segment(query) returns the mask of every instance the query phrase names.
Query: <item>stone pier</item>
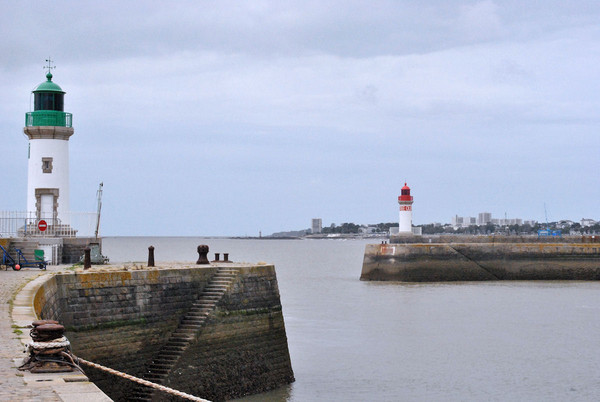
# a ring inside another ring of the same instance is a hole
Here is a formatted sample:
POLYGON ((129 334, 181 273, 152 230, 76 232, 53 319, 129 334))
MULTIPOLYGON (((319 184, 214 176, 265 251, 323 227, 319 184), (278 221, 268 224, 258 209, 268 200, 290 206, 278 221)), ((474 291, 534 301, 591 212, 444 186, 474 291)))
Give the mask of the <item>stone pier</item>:
POLYGON ((600 243, 456 243, 396 243, 394 244, 371 244, 366 246, 360 280, 421 282, 450 281, 517 280, 600 280, 600 243))

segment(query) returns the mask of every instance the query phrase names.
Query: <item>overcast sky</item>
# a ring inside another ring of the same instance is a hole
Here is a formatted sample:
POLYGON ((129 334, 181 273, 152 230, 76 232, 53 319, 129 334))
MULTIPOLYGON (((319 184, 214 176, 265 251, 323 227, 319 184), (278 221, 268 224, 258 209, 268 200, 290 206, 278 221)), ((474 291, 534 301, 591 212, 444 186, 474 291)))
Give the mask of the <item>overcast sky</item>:
POLYGON ((453 215, 470 216, 486 211, 497 217, 545 220, 544 203, 550 220, 600 218, 600 2, 596 1, 257 1, 177 2, 69 1, 0 1, 0 81, 3 92, 0 102, 2 192, 0 210, 26 209, 27 139, 22 132, 25 112, 32 110, 30 92, 45 79, 44 60, 50 56, 55 62, 54 81, 66 91, 65 111, 73 113, 75 133, 70 140, 71 208, 76 211, 95 211, 97 184, 104 182, 102 229, 103 235, 255 235, 310 227, 310 218, 321 217, 324 224, 397 222, 397 198, 406 180, 413 191, 413 223, 450 222, 453 215))

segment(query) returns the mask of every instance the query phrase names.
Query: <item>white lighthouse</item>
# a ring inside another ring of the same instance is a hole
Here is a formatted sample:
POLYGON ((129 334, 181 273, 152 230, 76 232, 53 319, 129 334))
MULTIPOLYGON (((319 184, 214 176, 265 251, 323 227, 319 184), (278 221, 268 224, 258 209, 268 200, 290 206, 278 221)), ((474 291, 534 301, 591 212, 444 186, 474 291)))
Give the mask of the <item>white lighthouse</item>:
POLYGON ((405 182, 404 186, 401 190, 401 194, 398 198, 399 208, 399 234, 412 234, 412 210, 413 198, 410 194, 410 189, 405 182))
POLYGON ((39 85, 33 90, 34 98, 34 111, 26 113, 24 132, 29 139, 28 166, 27 204, 27 212, 38 220, 45 220, 49 226, 62 227, 69 225, 69 139, 74 132, 72 125, 72 114, 64 112, 64 91, 52 79, 50 59, 45 81, 39 85))

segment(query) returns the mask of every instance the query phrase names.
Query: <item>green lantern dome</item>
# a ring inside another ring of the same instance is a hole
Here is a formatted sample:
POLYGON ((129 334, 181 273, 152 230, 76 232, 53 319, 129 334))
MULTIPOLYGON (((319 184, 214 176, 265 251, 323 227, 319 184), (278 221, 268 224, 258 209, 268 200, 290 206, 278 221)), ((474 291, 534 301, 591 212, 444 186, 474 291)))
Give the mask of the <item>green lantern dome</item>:
POLYGON ((52 83, 52 79, 53 75, 51 73, 47 73, 46 75, 47 81, 43 82, 44 83, 39 84, 35 90, 33 90, 33 93, 48 92, 60 93, 65 94, 65 93, 61 88, 60 86, 53 82, 52 83))
POLYGON ((64 112, 64 99, 65 93, 60 86, 52 81, 52 75, 49 71, 46 75, 47 81, 41 83, 32 91, 34 95, 34 111, 26 113, 26 127, 37 126, 72 127, 72 114, 64 112))

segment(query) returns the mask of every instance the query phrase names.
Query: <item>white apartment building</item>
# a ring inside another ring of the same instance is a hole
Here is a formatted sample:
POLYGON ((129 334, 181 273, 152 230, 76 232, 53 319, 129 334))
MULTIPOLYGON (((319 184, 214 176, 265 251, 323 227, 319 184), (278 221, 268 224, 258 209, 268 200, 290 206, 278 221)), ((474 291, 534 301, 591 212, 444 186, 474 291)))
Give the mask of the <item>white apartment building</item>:
POLYGON ((311 224, 311 230, 313 234, 317 234, 322 233, 322 219, 320 218, 313 218, 311 224))

